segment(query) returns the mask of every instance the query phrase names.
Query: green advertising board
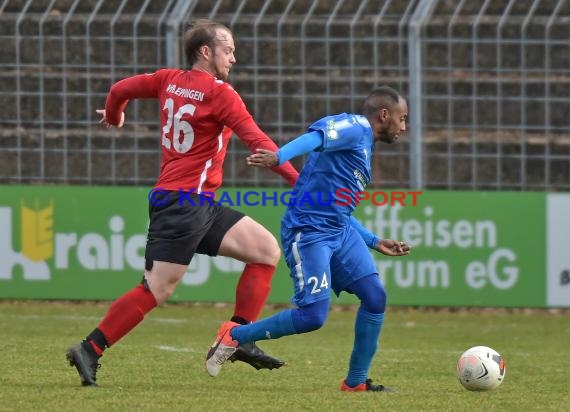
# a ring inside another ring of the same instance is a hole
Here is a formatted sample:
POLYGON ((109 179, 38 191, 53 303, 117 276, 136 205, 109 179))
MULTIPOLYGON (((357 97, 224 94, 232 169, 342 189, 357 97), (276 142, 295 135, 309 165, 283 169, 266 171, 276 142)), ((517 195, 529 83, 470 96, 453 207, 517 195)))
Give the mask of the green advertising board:
MULTIPOLYGON (((554 232, 559 225, 547 222, 547 195, 543 193, 423 192, 412 205, 410 195, 401 202, 379 206, 370 200, 361 203, 355 214, 365 226, 384 237, 407 241, 415 247, 409 256, 394 258, 374 253, 374 260, 388 292, 388 303, 396 305, 540 307, 552 306, 570 306, 570 297, 564 285, 566 262, 548 255, 547 225, 554 232), (547 275, 548 267, 553 267, 552 274, 547 275)), ((120 187, 28 186, 0 186, 0 298, 83 299, 106 300, 115 298, 140 281, 144 267, 144 252, 148 222, 148 188, 120 187)), ((234 301, 235 289, 243 264, 230 258, 196 255, 171 301, 234 301)), ((283 191, 266 188, 262 198, 260 189, 243 188, 218 192, 237 208, 260 222, 279 238, 279 224, 285 208, 281 203, 283 191), (246 206, 242 195, 249 191, 254 194, 248 203, 258 205, 246 206)), ((269 301, 287 303, 293 289, 287 267, 281 262, 275 274, 269 301)), ((569 197, 563 197, 559 207, 548 206, 551 214, 563 213, 569 197)), ((344 294, 334 302, 356 302, 353 296, 344 294)), ((549 215, 548 222, 555 222, 557 218, 549 215)))
MULTIPOLYGON (((144 255, 148 222, 148 195, 150 188, 115 187, 29 186, 0 186, 0 298, 83 299, 106 300, 115 298, 141 280, 144 269, 144 255)), ((172 297, 171 301, 234 301, 236 284, 244 264, 231 258, 196 255, 182 281, 172 297)), ((240 206, 236 208, 255 217, 274 233, 278 233, 280 217, 285 209, 281 206, 269 207, 240 206)), ((271 302, 288 302, 291 287, 285 264, 281 263, 274 278, 271 302)), ((227 191, 234 198, 239 190, 227 191)))
POLYGON ((404 258, 392 258, 376 254, 375 260, 388 292, 389 303, 410 305, 465 306, 521 306, 540 307, 545 305, 545 256, 544 252, 545 236, 544 221, 545 195, 536 193, 425 192, 417 198, 417 206, 395 204, 390 207, 376 207, 370 204, 362 204, 357 210, 356 216, 371 230, 387 238, 402 239, 413 245, 412 253, 404 258))

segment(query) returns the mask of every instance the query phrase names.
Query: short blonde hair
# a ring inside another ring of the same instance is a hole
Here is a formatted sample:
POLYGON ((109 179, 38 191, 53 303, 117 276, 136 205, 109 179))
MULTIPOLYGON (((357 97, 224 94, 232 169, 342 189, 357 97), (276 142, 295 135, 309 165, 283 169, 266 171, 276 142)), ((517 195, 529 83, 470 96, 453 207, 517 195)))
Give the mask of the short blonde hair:
POLYGON ((187 61, 190 67, 192 67, 199 57, 199 51, 201 47, 205 45, 215 50, 216 42, 216 34, 218 29, 222 29, 227 31, 232 34, 231 30, 226 26, 220 23, 207 19, 200 19, 191 23, 186 30, 184 36, 184 49, 187 61))

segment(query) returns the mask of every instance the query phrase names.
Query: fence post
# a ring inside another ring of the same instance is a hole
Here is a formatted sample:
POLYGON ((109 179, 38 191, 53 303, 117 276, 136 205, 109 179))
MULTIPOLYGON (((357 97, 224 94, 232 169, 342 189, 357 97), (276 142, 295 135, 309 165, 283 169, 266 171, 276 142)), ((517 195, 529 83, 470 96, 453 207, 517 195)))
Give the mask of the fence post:
POLYGON ((166 55, 167 67, 181 67, 179 36, 181 21, 186 18, 190 10, 194 5, 195 1, 179 0, 174 7, 167 20, 166 37, 166 55))
POLYGON ((421 37, 422 27, 425 21, 429 18, 437 0, 420 0, 419 4, 412 16, 410 23, 408 38, 409 68, 409 83, 410 141, 410 187, 416 189, 421 189, 423 186, 423 177, 422 158, 423 154, 422 145, 423 118, 422 77, 422 44, 421 37))

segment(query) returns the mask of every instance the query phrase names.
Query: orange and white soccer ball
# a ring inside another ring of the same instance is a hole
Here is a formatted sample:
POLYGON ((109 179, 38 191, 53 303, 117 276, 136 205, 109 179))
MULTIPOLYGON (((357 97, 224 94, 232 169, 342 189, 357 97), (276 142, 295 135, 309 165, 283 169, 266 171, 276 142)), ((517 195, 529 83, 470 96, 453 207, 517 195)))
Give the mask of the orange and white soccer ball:
POLYGON ((460 383, 467 389, 473 391, 485 391, 497 388, 504 380, 506 370, 504 359, 498 352, 491 348, 484 346, 475 346, 465 351, 460 357, 457 364, 457 375, 460 383))

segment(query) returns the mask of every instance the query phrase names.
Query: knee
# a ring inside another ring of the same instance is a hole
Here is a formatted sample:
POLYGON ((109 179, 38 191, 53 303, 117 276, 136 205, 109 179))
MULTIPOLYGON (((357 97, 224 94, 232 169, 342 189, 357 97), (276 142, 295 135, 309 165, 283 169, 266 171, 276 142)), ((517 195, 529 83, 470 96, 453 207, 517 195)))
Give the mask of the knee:
POLYGON ((178 282, 157 282, 156 279, 152 279, 147 283, 148 287, 148 290, 152 293, 155 298, 157 305, 161 305, 167 301, 171 297, 175 290, 178 282))
POLYGON ((175 288, 165 287, 152 287, 151 285, 150 290, 154 297, 157 302, 157 305, 161 305, 167 301, 172 295, 174 291, 175 288))
POLYGON ((386 292, 384 288, 381 283, 378 283, 374 289, 370 294, 366 295, 366 301, 362 300, 362 304, 365 309, 366 310, 371 313, 384 313, 386 306, 386 292))
POLYGON ((297 315, 294 320, 294 326, 297 333, 305 333, 317 330, 321 328, 325 323, 328 314, 328 310, 326 311, 320 310, 316 310, 310 306, 306 307, 297 309, 297 315))
POLYGON ((266 241, 263 250, 264 250, 259 262, 267 265, 274 266, 278 266, 281 256, 281 251, 278 244, 276 239, 272 236, 271 239, 266 241))
POLYGON ((361 302, 363 309, 370 313, 384 313, 386 306, 386 292, 382 283, 378 275, 371 275, 360 279, 350 286, 350 290, 357 295, 361 302))
POLYGON ((244 261, 245 261, 273 266, 277 266, 281 257, 281 251, 278 243, 274 236, 267 232, 266 236, 261 236, 253 241, 253 242, 241 244, 242 251, 241 255, 244 261))
POLYGON ((309 323, 308 324, 310 328, 310 330, 317 330, 321 328, 325 324, 327 316, 327 314, 318 313, 314 313, 309 319, 309 323))

